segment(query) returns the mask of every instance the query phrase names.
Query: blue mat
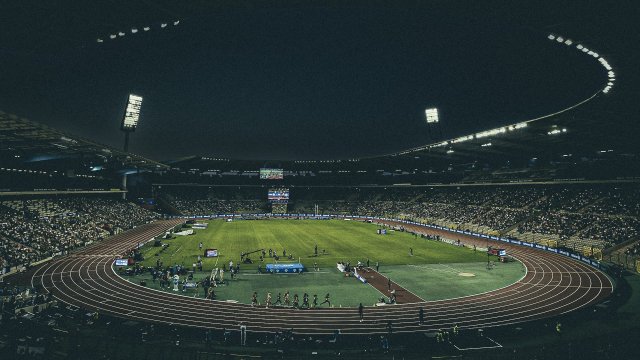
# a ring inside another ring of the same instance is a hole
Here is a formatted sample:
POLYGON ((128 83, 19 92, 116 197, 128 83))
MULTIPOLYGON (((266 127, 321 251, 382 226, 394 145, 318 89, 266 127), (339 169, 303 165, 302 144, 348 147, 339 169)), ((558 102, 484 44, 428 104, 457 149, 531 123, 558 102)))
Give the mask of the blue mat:
POLYGON ((299 273, 305 271, 305 269, 303 265, 299 263, 288 263, 284 264, 266 264, 266 271, 272 273, 299 273))

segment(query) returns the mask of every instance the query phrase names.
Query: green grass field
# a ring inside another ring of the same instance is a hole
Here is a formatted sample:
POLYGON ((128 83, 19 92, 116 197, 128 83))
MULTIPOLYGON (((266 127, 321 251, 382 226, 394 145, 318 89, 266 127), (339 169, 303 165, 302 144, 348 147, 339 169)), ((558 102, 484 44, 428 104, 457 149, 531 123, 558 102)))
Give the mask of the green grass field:
MULTIPOLYGON (((383 295, 370 285, 363 284, 352 278, 345 278, 336 268, 336 263, 340 261, 355 263, 370 260, 371 267, 379 261, 381 272, 425 300, 443 299, 480 293, 505 286, 516 281, 525 274, 520 263, 500 264, 490 271, 486 269, 487 256, 483 252, 416 237, 412 234, 392 230, 386 235, 376 235, 377 225, 353 221, 335 220, 258 220, 226 222, 214 219, 205 230, 196 230, 196 234, 164 240, 169 246, 163 251, 149 243, 142 248, 145 266, 155 266, 157 258, 165 265, 182 264, 190 268, 200 254, 199 243, 203 242, 203 248, 216 248, 219 252, 219 258, 203 258, 204 271, 196 273, 196 280, 202 279, 215 267, 220 267, 232 260, 234 264, 240 261, 240 253, 261 249, 273 249, 282 254, 283 249, 294 255, 295 263, 298 259, 310 271, 301 275, 275 274, 258 274, 259 253, 252 254, 253 264, 241 264, 241 272, 237 279, 217 288, 216 292, 218 300, 235 300, 249 304, 251 292, 258 291, 261 302, 268 291, 272 292, 274 296, 281 292, 318 294, 321 302, 327 292, 331 293, 333 306, 356 306, 360 303, 372 304, 383 295), (314 260, 319 264, 320 272, 313 272, 314 260), (459 276, 461 272, 472 273, 473 277, 459 276), (314 247, 317 243, 319 256, 314 256, 314 247), (409 248, 413 248, 413 256, 409 255, 409 248)), ((202 291, 190 290, 182 295, 203 297, 202 291)), ((145 278, 150 286, 158 287, 150 281, 150 276, 144 275, 131 280, 136 282, 145 278)), ((268 255, 261 266, 274 262, 268 255)))
MULTIPOLYGON (((205 230, 196 230, 196 234, 163 241, 171 245, 158 256, 165 265, 180 264, 190 266, 201 252, 198 248, 199 242, 203 242, 205 248, 218 248, 219 258, 203 259, 204 269, 212 269, 218 260, 220 266, 232 259, 234 263, 240 260, 240 254, 262 248, 275 250, 281 255, 284 248, 308 268, 312 268, 315 259, 322 268, 333 267, 340 261, 355 263, 359 260, 364 262, 368 257, 373 265, 378 260, 383 266, 389 265, 482 262, 486 262, 486 255, 480 252, 476 253, 469 249, 463 249, 442 243, 414 237, 412 234, 397 231, 382 235, 376 235, 377 225, 352 221, 336 220, 285 220, 243 221, 225 222, 221 220, 209 221, 209 227, 205 230), (318 258, 314 257, 314 247, 318 245, 318 258), (414 249, 414 256, 409 256, 409 247, 414 249), (324 248, 326 255, 321 255, 324 248)), ((160 250, 149 244, 143 248, 146 266, 154 266, 157 258, 155 254, 160 250)), ((258 253, 251 255, 257 267, 258 253)))

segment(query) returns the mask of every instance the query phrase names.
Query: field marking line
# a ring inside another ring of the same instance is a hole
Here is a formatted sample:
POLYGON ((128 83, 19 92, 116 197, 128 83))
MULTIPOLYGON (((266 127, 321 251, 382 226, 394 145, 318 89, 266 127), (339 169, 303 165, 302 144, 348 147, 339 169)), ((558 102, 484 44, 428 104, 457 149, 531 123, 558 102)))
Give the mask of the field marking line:
POLYGON ((175 254, 181 250, 182 246, 181 244, 180 246, 171 256, 175 255, 175 254))
POLYGON ((485 338, 486 338, 495 344, 497 345, 495 346, 476 347, 468 348, 460 348, 456 345, 454 345, 455 348, 460 351, 476 350, 485 349, 489 349, 502 348, 503 346, 494 340, 490 338, 485 336, 485 338))

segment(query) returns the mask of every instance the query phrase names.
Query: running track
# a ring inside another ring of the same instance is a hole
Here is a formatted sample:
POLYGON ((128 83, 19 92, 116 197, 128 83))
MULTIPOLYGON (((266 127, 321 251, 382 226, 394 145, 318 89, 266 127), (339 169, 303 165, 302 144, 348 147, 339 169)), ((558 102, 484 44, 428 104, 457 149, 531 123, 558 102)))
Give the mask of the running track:
MULTIPOLYGON (((345 334, 386 333, 386 321, 393 321, 394 332, 433 331, 442 328, 451 328, 455 324, 464 329, 509 325, 559 315, 600 302, 612 293, 613 285, 605 274, 585 264, 557 254, 504 243, 499 244, 525 265, 527 272, 521 280, 507 287, 485 293, 460 298, 380 307, 365 307, 364 321, 360 323, 357 308, 330 308, 305 310, 253 307, 249 305, 187 297, 151 289, 132 283, 116 275, 112 269, 114 258, 166 231, 184 220, 175 219, 159 221, 145 225, 87 247, 81 251, 49 262, 35 271, 32 280, 33 285, 53 294, 59 300, 89 310, 129 319, 200 328, 223 329, 236 328, 241 324, 247 325, 247 331, 270 332, 291 329, 298 334, 331 334, 338 328, 345 334), (424 307, 425 323, 419 326, 417 319, 419 307, 424 307)), ((460 236, 455 233, 454 238, 484 246, 487 240, 460 236)), ((397 224, 418 232, 436 234, 432 229, 397 224)))

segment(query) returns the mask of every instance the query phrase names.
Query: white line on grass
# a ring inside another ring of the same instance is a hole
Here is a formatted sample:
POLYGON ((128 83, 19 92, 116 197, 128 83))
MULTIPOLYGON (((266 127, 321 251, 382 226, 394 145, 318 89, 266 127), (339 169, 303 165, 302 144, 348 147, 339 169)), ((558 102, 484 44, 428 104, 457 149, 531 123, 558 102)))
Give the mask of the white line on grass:
POLYGON ((485 336, 485 338, 486 338, 495 344, 497 345, 493 346, 478 347, 466 348, 460 348, 456 345, 454 345, 455 348, 460 351, 475 350, 485 349, 502 348, 502 345, 490 338, 485 336))

